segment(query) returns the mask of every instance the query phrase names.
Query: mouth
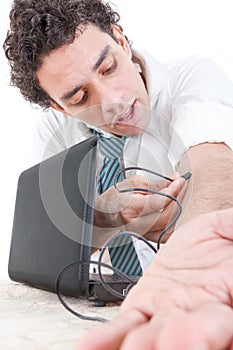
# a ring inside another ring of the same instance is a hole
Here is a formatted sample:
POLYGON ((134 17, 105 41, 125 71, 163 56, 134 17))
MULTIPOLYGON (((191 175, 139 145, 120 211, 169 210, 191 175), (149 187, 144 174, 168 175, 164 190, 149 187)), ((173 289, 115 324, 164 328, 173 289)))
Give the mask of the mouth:
POLYGON ((116 119, 115 124, 121 125, 126 124, 134 124, 135 114, 135 102, 131 105, 116 119))

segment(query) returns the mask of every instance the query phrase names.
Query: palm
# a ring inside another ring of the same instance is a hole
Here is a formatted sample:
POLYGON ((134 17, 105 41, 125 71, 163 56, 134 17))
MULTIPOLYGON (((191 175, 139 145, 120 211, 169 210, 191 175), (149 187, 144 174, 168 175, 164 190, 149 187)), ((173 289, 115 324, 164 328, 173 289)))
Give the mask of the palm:
POLYGON ((202 349, 225 350, 233 349, 233 251, 233 209, 201 216, 184 225, 172 235, 168 242, 159 252, 136 286, 131 291, 122 305, 121 311, 118 317, 110 323, 103 326, 102 332, 98 330, 98 336, 95 340, 95 347, 86 347, 86 350, 97 349, 105 350, 122 349, 180 350, 193 349, 198 350, 202 349))

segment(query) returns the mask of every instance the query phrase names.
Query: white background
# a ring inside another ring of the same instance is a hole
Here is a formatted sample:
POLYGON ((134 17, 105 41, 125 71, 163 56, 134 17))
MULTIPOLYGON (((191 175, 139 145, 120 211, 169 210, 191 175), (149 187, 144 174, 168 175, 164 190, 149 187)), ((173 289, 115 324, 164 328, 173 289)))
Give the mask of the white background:
MULTIPOLYGON (((121 23, 128 38, 132 40, 134 47, 145 49, 154 55, 157 60, 164 62, 183 56, 199 54, 203 54, 212 58, 220 65, 233 82, 233 32, 232 9, 232 0, 145 0, 141 1, 119 0, 111 1, 117 6, 122 18, 121 23)), ((31 158, 32 138, 40 113, 30 106, 28 102, 24 101, 17 89, 9 86, 8 66, 2 49, 0 55, 1 128, 0 139, 1 144, 0 181, 1 190, 0 205, 0 279, 7 279, 7 266, 12 225, 17 179, 20 172, 31 165, 31 158)), ((2 45, 8 26, 8 15, 11 4, 10 0, 2 0, 1 4, 0 19, 0 40, 2 45)))

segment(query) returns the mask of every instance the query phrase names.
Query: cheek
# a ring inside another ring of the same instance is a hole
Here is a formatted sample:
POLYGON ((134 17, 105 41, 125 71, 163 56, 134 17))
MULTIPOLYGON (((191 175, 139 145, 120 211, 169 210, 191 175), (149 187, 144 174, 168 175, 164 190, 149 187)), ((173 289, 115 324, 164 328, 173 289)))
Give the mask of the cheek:
POLYGON ((133 63, 133 65, 126 76, 126 81, 129 86, 134 90, 138 91, 140 95, 147 99, 148 97, 148 95, 145 84, 139 72, 138 73, 138 68, 133 63))
POLYGON ((102 106, 96 106, 84 109, 75 113, 73 111, 73 115, 72 116, 77 119, 93 126, 98 126, 102 124, 103 122, 101 107, 102 106))

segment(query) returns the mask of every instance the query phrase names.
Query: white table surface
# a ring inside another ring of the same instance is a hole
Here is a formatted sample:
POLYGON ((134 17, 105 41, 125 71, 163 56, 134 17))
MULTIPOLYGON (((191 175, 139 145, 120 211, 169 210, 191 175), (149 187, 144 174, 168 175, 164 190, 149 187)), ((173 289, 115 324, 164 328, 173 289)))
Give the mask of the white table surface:
MULTIPOLYGON (((77 349, 77 340, 89 329, 99 324, 99 322, 81 320, 70 313, 62 306, 55 293, 48 292, 27 286, 9 281, 2 281, 0 284, 0 300, 1 304, 0 321, 0 348, 6 350, 11 350, 15 349, 20 350, 64 350, 77 349)), ((108 319, 113 318, 119 310, 118 306, 114 305, 102 307, 97 307, 92 303, 88 301, 75 298, 69 298, 65 300, 79 312, 84 315, 102 317, 108 319)))

